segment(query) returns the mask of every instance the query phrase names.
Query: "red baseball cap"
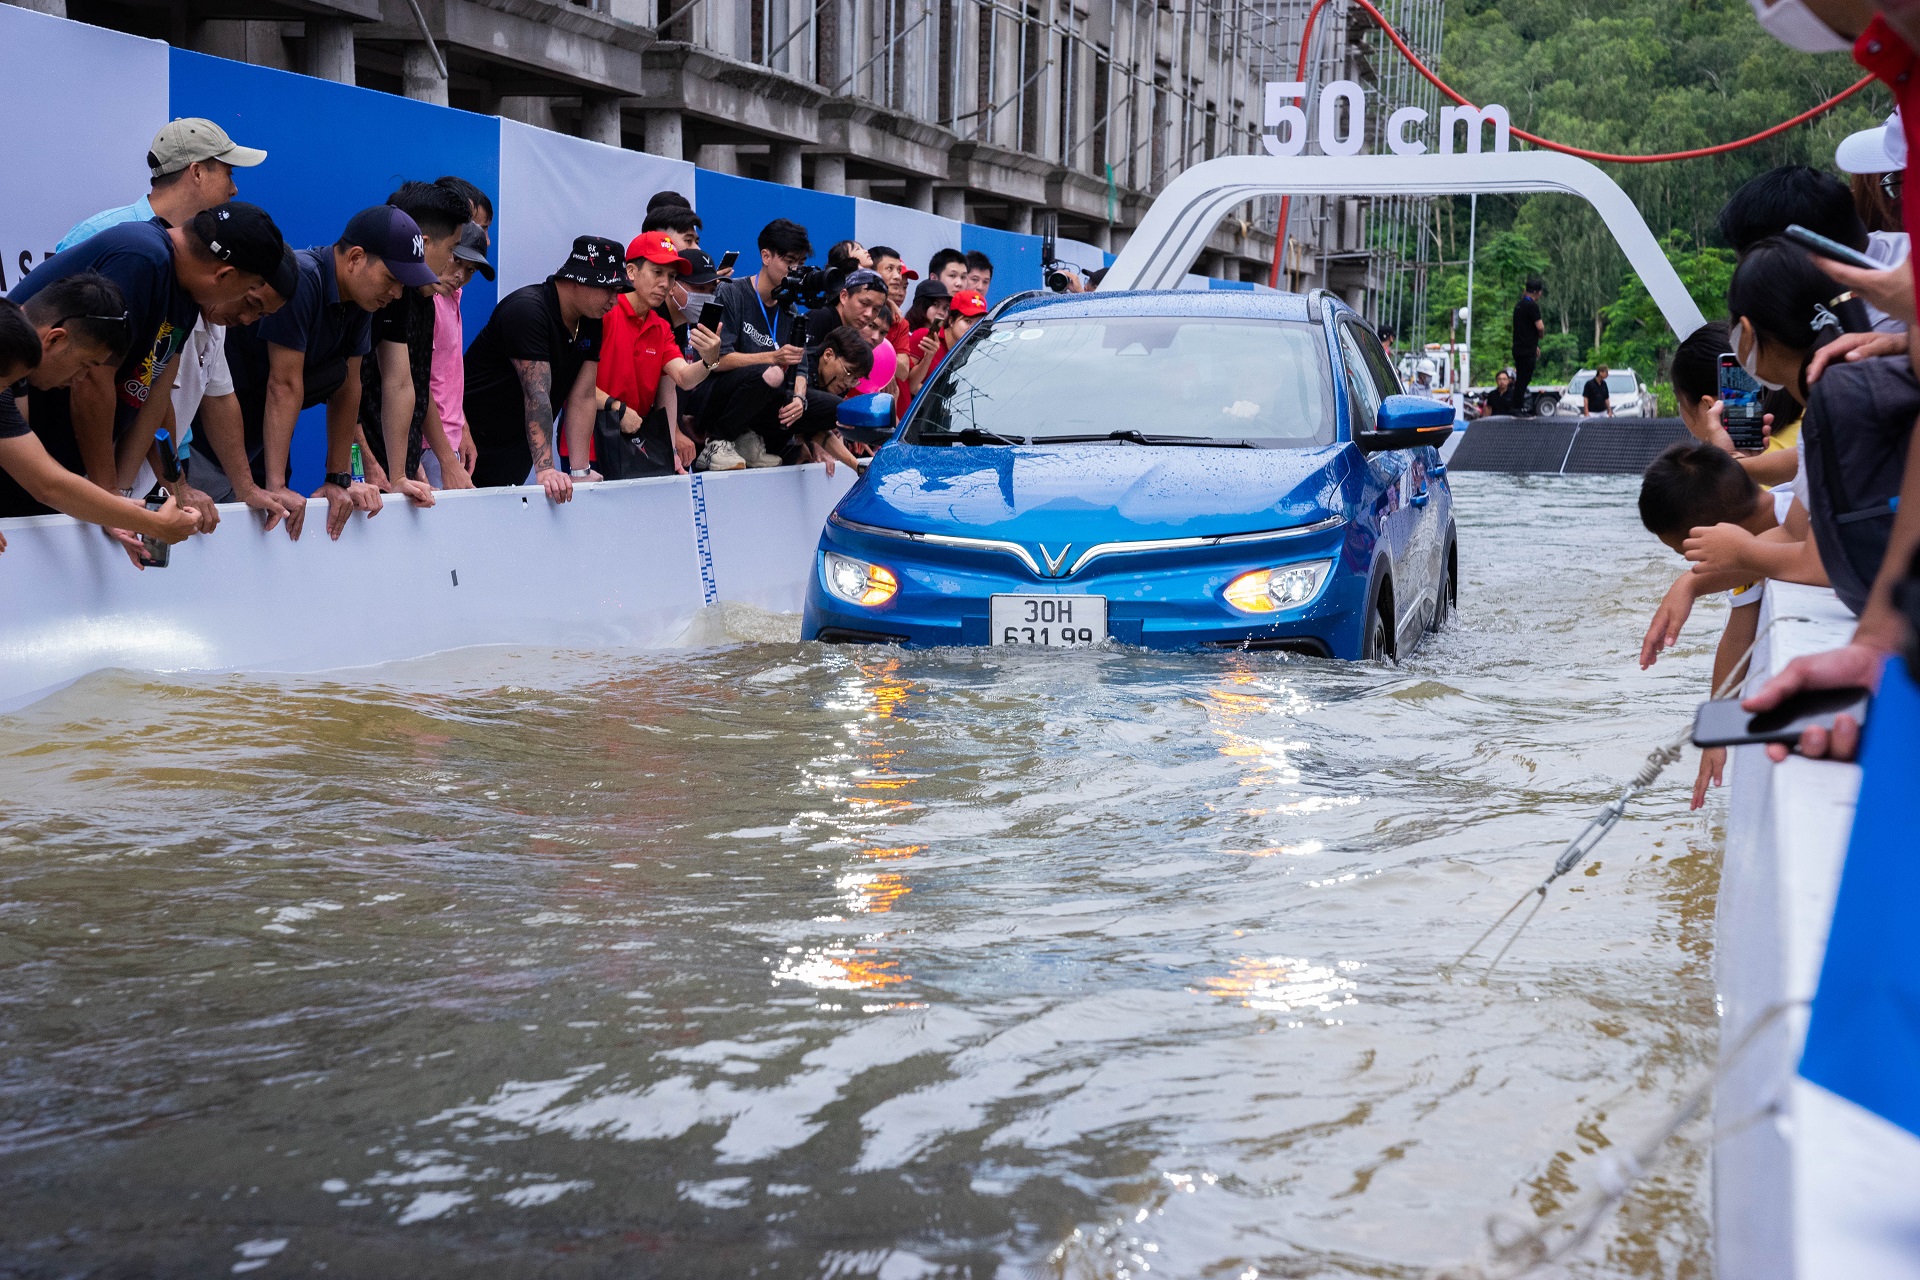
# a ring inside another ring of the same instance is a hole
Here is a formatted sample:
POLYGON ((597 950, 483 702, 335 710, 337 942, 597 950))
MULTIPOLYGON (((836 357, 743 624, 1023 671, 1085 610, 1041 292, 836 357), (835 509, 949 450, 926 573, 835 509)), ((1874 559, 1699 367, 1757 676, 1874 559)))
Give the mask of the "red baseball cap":
POLYGON ((920 273, 910 268, 903 265, 902 270, 903 277, 908 280, 916 280, 920 279, 920 273))
POLYGON ((659 232, 640 234, 629 243, 626 253, 626 261, 647 261, 676 268, 676 274, 685 275, 691 272, 692 266, 680 253, 669 235, 659 232))
POLYGON ((981 292, 974 290, 962 290, 952 295, 949 307, 950 312, 966 316, 977 316, 986 314, 988 310, 987 302, 981 292))

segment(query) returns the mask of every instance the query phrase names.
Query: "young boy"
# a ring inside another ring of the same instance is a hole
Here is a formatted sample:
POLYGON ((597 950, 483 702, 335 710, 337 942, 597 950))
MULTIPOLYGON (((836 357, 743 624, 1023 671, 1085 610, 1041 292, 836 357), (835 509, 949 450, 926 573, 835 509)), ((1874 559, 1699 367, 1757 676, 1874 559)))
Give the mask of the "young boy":
MULTIPOLYGON (((1696 533, 1729 525, 1751 538, 1777 531, 1792 495, 1764 491, 1729 453, 1707 442, 1693 441, 1670 446, 1645 471, 1638 508, 1645 527, 1676 553, 1688 555, 1696 533)), ((1650 666, 1662 646, 1655 638, 1668 632, 1675 638, 1695 598, 1712 591, 1725 590, 1731 610, 1714 661, 1711 690, 1718 690, 1757 636, 1758 608, 1764 589, 1764 577, 1735 569, 1704 572, 1693 569, 1681 575, 1663 601, 1642 650, 1641 668, 1650 666)), ((1721 785, 1726 756, 1725 748, 1704 749, 1690 807, 1703 806, 1708 785, 1721 785)))

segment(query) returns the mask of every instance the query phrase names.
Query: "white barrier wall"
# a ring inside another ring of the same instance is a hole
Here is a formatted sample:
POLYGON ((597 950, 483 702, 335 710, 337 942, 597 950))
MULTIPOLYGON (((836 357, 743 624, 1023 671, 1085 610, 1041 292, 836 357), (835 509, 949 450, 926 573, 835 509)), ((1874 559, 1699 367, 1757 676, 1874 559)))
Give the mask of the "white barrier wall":
POLYGON ((225 506, 219 530, 174 547, 170 568, 137 571, 99 529, 57 515, 0 521, 9 548, 0 557, 0 710, 17 707, 98 669, 310 672, 374 664, 478 644, 511 643, 575 647, 662 647, 676 643, 703 604, 732 600, 783 613, 799 610, 820 525, 853 478, 843 467, 831 479, 817 466, 582 485, 571 503, 555 506, 536 488, 445 492, 431 511, 391 498, 379 516, 351 518, 338 543, 327 538, 317 504, 298 543, 279 530, 267 534, 242 506, 225 506), (706 538, 696 517, 696 491, 704 498, 706 538))
MULTIPOLYGON (((1714 1100, 1714 1183, 1717 1272, 1744 1280, 1920 1280, 1920 1140, 1796 1074, 1809 1017, 1803 1005, 1773 1018, 1722 1079, 1714 1100)), ((1727 842, 1716 916, 1715 973, 1721 1007, 1720 1052, 1729 1055, 1750 1029, 1784 1003, 1810 1001, 1817 985, 1860 781, 1858 766, 1793 757, 1776 767, 1757 746, 1732 750, 1727 842)), ((1757 648, 1748 689, 1753 689, 1794 658, 1845 644, 1855 622, 1829 590, 1769 582, 1762 608, 1775 623, 1757 648)))

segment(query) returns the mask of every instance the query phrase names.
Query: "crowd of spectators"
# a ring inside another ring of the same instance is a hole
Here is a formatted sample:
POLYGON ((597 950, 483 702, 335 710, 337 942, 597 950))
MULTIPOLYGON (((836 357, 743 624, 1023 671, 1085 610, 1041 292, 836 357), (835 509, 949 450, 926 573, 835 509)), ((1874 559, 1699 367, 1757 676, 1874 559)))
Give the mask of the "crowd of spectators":
MULTIPOLYGON (((1759 603, 1771 581, 1829 586, 1859 619, 1852 641, 1838 650, 1796 659, 1745 701, 1749 711, 1767 711, 1806 689, 1878 687, 1896 654, 1914 649, 1915 614, 1920 610, 1920 451, 1910 448, 1920 415, 1914 267, 1900 185, 1885 178, 1904 169, 1907 147, 1901 112, 1882 129, 1850 138, 1837 159, 1853 182, 1809 166, 1782 166, 1738 188, 1721 213, 1719 230, 1739 256, 1726 296, 1726 318, 1688 335, 1676 353, 1671 376, 1680 413, 1693 439, 1670 447, 1645 471, 1638 506, 1646 528, 1690 564, 1665 594, 1642 641, 1641 664, 1650 665, 1677 640, 1696 600, 1723 591, 1732 607, 1714 661, 1714 688, 1733 682, 1758 633, 1759 603), (1766 391, 1759 435, 1737 442, 1728 429, 1722 387, 1735 365, 1766 391), (1852 263, 1808 251, 1797 225, 1859 255, 1852 263)), ((1915 59, 1886 18, 1866 10, 1856 23, 1822 15, 1821 38, 1854 51, 1905 103, 1915 59)), ((1843 713, 1830 728, 1808 728, 1796 746, 1805 755, 1851 758, 1860 746, 1861 725, 1843 713)), ((1695 808, 1724 776, 1725 749, 1704 750, 1693 790, 1695 808)))
POLYGON ((476 272, 491 280, 492 201, 460 176, 407 182, 349 219, 332 243, 293 249, 265 210, 240 200, 236 173, 268 161, 206 119, 176 119, 159 130, 149 151, 150 191, 132 203, 87 217, 0 304, 0 518, 60 512, 100 525, 139 567, 162 561, 165 546, 218 529, 221 503, 241 503, 298 539, 311 501, 325 500, 328 534, 337 538, 354 512, 378 515, 387 493, 430 508, 441 490, 537 483, 555 503, 569 500, 575 485, 604 479, 814 462, 861 467, 873 447, 840 431, 837 410, 848 395, 891 395, 897 415, 986 307, 994 266, 985 253, 940 249, 920 275, 893 248, 841 240, 817 257, 807 228, 781 217, 765 225, 747 263, 729 251, 718 264, 700 245, 702 220, 680 193, 653 196, 630 240, 582 235, 548 279, 509 292, 470 338, 462 328, 461 291, 476 272), (323 406, 326 460, 320 485, 294 487, 293 438, 304 410, 323 406))

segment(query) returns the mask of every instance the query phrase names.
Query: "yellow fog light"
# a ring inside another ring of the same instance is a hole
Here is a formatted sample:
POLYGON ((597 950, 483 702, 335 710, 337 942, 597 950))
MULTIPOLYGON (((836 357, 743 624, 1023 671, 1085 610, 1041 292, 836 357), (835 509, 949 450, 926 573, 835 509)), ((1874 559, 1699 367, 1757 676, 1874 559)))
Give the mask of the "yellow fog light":
POLYGON ((887 568, 830 552, 824 555, 824 577, 830 592, 842 600, 864 606, 877 606, 891 599, 899 589, 897 579, 887 568))
POLYGON ((1324 583, 1332 564, 1329 559, 1253 571, 1240 575, 1227 586, 1224 595, 1228 603, 1243 612, 1262 613, 1299 607, 1311 601, 1324 583))

